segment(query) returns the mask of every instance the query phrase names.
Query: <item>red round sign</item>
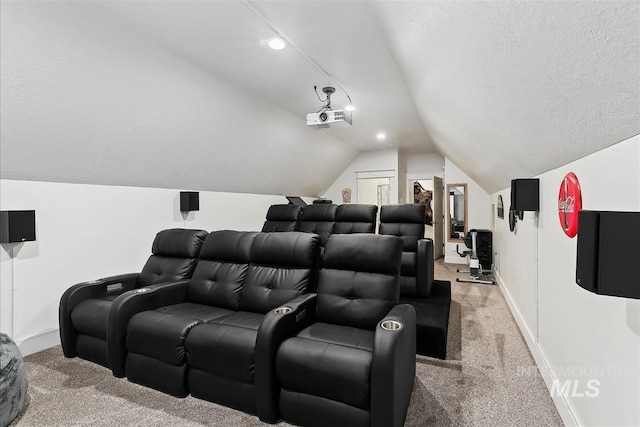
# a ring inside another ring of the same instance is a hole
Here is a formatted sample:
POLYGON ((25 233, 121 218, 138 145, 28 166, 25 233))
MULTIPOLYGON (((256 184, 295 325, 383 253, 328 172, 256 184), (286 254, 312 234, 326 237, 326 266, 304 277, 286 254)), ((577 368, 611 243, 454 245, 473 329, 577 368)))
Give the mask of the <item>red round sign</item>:
POLYGON ((566 235, 572 238, 575 237, 578 231, 578 214, 582 208, 582 202, 581 191, 578 179, 574 173, 570 172, 564 178, 560 186, 558 198, 558 210, 560 223, 562 228, 566 235))

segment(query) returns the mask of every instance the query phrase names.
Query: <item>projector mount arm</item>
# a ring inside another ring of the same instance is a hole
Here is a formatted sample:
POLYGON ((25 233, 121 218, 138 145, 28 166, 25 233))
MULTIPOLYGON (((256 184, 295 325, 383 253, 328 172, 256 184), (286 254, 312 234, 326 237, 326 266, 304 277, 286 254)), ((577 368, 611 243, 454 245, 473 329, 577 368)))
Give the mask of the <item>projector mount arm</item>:
POLYGON ((318 94, 317 90, 317 86, 314 86, 314 90, 318 98, 321 102, 326 102, 326 104, 317 112, 327 111, 331 111, 331 95, 335 92, 335 88, 330 86, 324 87, 322 88, 323 94, 324 92, 326 96, 326 100, 322 100, 318 94))

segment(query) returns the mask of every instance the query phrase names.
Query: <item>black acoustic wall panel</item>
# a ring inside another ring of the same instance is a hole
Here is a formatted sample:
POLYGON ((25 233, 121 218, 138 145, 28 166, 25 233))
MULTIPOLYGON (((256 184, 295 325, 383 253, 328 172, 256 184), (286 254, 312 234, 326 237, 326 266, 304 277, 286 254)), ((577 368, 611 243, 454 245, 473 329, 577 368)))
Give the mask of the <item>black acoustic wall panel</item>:
POLYGON ((35 210, 27 210, 25 211, 0 211, 0 243, 12 243, 30 241, 36 241, 35 220, 35 210))
POLYGON ((597 294, 640 299, 640 282, 638 281, 637 264, 640 259, 640 212, 580 211, 579 216, 578 247, 576 270, 576 282, 582 287, 597 294))
POLYGON ((515 179, 511 181, 511 209, 518 211, 539 211, 539 179, 515 179))
POLYGON ((180 192, 180 212, 196 211, 200 210, 199 209, 199 192, 180 192))

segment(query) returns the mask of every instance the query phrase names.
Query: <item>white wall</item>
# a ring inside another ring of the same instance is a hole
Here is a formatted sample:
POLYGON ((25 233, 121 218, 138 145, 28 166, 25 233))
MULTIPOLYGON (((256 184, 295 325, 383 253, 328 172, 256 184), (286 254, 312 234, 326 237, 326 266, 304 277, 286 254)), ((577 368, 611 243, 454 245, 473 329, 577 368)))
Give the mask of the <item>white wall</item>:
POLYGON ((70 286, 79 282, 116 274, 140 271, 150 253, 152 241, 158 231, 168 228, 197 228, 209 231, 223 229, 260 230, 269 206, 276 203, 286 203, 284 196, 209 192, 200 192, 200 210, 192 213, 184 220, 179 210, 179 190, 7 180, 0 180, 0 209, 5 210, 36 209, 37 241, 18 244, 2 244, 0 251, 0 331, 11 333, 23 352, 28 354, 58 343, 58 308, 60 296, 70 286), (11 250, 15 255, 13 262, 15 297, 14 311, 11 316, 11 250))
MULTIPOLYGON (((306 127, 304 113, 295 115, 242 86, 227 81, 208 66, 206 58, 191 57, 161 40, 140 35, 145 29, 124 25, 113 15, 119 8, 107 2, 2 2, 0 33, 1 135, 0 177, 6 179, 139 186, 153 188, 182 188, 190 186, 204 190, 267 194, 319 195, 358 153, 354 147, 329 133, 306 127)), ((178 20, 167 27, 170 34, 180 24, 178 20)), ((119 2, 126 6, 135 7, 135 2, 119 2)), ((232 57, 219 60, 234 63, 232 57)))
POLYGON ((406 163, 407 155, 399 151, 398 154, 398 164, 397 168, 398 172, 398 203, 407 203, 408 194, 413 194, 407 192, 407 188, 406 181, 407 183, 406 163))
POLYGON ((445 160, 442 156, 436 153, 425 153, 421 154, 405 154, 405 161, 404 165, 406 173, 410 175, 414 174, 418 174, 442 177, 444 176, 445 160))
MULTIPOLYGON (((488 193, 469 176, 454 164, 449 158, 445 158, 445 177, 444 181, 445 189, 447 184, 463 183, 467 183, 467 201, 468 229, 474 228, 479 229, 489 229, 491 225, 491 219, 490 198, 488 193)), ((447 240, 445 244, 445 262, 450 263, 466 264, 466 259, 459 256, 456 252, 456 243, 464 247, 464 243, 456 242, 450 242, 447 240)), ((444 200, 445 204, 445 218, 448 214, 448 202, 449 198, 447 194, 444 200)), ((449 234, 445 228, 445 241, 449 234)), ((446 217, 444 226, 446 227, 446 217)))
POLYGON ((336 204, 342 204, 342 197, 341 193, 343 188, 352 188, 352 203, 356 203, 358 199, 357 188, 357 176, 374 177, 390 177, 390 203, 398 203, 398 151, 395 149, 386 149, 384 150, 366 151, 359 154, 340 175, 324 194, 326 198, 331 200, 336 204))
MULTIPOLYGON (((557 210, 557 197, 560 184, 566 172, 575 172, 582 188, 583 209, 640 211, 640 136, 636 136, 613 146, 539 176, 541 208, 537 228, 533 213, 527 213, 524 221, 519 223, 516 236, 508 232, 507 220, 497 219, 494 246, 499 258, 497 278, 528 343, 549 385, 554 379, 561 385, 567 380, 577 381, 577 394, 555 399, 566 423, 584 425, 640 425, 640 300, 595 295, 580 288, 575 282, 576 240, 568 238, 560 227, 557 210), (580 392, 584 392, 588 381, 594 379, 599 381, 598 397, 579 397, 580 392)), ((499 193, 507 201, 510 192, 506 189, 491 196, 492 203, 496 203, 499 193)))

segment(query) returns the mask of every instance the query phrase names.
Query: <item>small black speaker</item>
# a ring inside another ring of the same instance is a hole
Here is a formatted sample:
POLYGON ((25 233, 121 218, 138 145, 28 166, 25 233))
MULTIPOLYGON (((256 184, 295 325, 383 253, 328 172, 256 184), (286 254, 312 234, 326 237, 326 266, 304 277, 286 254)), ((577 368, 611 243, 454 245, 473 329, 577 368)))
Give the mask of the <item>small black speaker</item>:
POLYGON ((515 179, 511 181, 511 209, 518 211, 539 211, 539 179, 515 179))
POLYGON ((180 192, 180 212, 196 211, 200 210, 199 209, 199 192, 180 192))
POLYGON ((579 214, 576 271, 576 283, 585 289, 598 294, 640 299, 640 284, 637 279, 637 263, 640 258, 640 212, 581 211, 579 214))
POLYGON ((27 210, 25 211, 0 211, 0 243, 12 243, 30 241, 36 241, 35 220, 35 210, 27 210))

